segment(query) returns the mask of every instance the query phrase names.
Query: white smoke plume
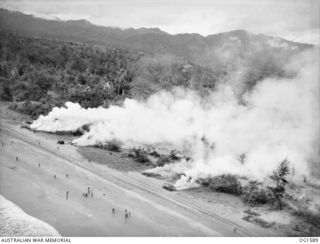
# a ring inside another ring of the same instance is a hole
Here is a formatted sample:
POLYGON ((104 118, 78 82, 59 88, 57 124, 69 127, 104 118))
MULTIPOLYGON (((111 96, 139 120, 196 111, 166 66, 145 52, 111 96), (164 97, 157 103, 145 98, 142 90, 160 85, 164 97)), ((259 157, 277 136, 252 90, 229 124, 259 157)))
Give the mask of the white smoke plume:
POLYGON ((177 163, 153 169, 153 171, 165 175, 182 173, 186 175, 178 183, 185 184, 186 179, 212 176, 224 173, 229 173, 261 178, 265 177, 273 171, 283 159, 287 158, 297 174, 312 175, 320 178, 319 153, 319 66, 318 51, 313 50, 294 57, 292 61, 288 64, 287 71, 293 78, 268 78, 261 82, 251 91, 244 95, 244 103, 239 103, 232 87, 224 85, 205 98, 201 98, 196 92, 178 88, 170 92, 163 91, 155 94, 142 102, 127 98, 122 106, 112 106, 108 108, 97 108, 85 109, 76 104, 68 102, 65 107, 55 108, 46 116, 41 116, 31 125, 32 129, 52 132, 61 131, 74 131, 84 125, 89 125, 89 131, 73 142, 80 146, 103 144, 115 139, 127 148, 139 145, 151 145, 156 146, 165 145, 171 148, 183 151, 191 157, 190 161, 183 160, 177 163))

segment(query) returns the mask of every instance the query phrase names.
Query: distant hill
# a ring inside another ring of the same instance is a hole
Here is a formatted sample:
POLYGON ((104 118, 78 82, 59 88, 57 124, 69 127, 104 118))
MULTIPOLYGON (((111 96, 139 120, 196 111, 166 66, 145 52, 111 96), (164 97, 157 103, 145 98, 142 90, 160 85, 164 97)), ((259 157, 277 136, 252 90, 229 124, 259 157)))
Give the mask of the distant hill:
POLYGON ((195 61, 206 64, 214 58, 218 59, 222 58, 227 60, 235 56, 242 58, 252 54, 263 53, 267 50, 270 52, 279 52, 290 53, 310 47, 312 45, 292 42, 279 38, 270 37, 270 36, 252 34, 244 30, 237 30, 229 32, 206 36, 205 37, 198 34, 183 34, 171 35, 157 28, 122 29, 118 28, 98 26, 92 24, 86 20, 72 20, 68 21, 56 20, 47 20, 24 14, 19 12, 15 12, 4 9, 0 9, 0 30, 10 31, 16 33, 21 33, 29 35, 84 43, 124 49, 144 52, 146 54, 168 54, 195 61))
POLYGON ((47 20, 16 12, 0 9, 0 100, 16 101, 21 102, 26 101, 22 107, 16 107, 17 110, 36 117, 40 114, 45 114, 55 106, 60 106, 66 101, 78 102, 84 107, 108 106, 108 104, 121 103, 126 97, 143 98, 162 90, 169 90, 178 86, 197 91, 204 96, 217 88, 221 84, 227 83, 235 90, 240 102, 244 102, 242 97, 263 79, 271 77, 280 78, 295 75, 286 70, 286 65, 293 56, 301 51, 312 47, 312 45, 292 42, 280 38, 253 34, 243 30, 238 30, 206 36, 202 36, 198 34, 185 34, 171 35, 156 28, 125 29, 97 26, 92 24, 86 20, 72 20, 68 21, 54 20, 47 20))

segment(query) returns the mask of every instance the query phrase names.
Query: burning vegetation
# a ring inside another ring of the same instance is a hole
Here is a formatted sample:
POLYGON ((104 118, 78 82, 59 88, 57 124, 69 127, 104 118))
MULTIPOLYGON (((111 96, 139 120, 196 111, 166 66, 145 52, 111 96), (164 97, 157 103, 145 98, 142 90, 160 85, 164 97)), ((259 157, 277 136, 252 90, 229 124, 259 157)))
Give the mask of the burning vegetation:
MULTIPOLYGON (((295 184, 302 187, 320 177, 319 132, 319 101, 318 60, 318 51, 295 52, 282 58, 274 58, 272 64, 278 72, 272 72, 267 75, 260 74, 266 67, 253 67, 247 65, 260 63, 252 59, 245 67, 234 65, 232 71, 218 68, 212 69, 198 64, 164 56, 146 57, 122 50, 93 48, 87 45, 72 43, 21 37, 6 33, 1 44, 10 52, 16 52, 17 60, 10 55, 0 63, 0 71, 5 80, 13 80, 12 84, 2 86, 0 95, 4 100, 17 100, 11 108, 17 111, 26 113, 37 119, 24 128, 60 134, 70 134, 78 136, 72 143, 77 146, 92 146, 102 148, 114 154, 119 153, 131 158, 140 165, 151 167, 142 174, 152 177, 160 178, 166 181, 164 188, 171 191, 197 187, 205 187, 214 191, 240 196, 249 207, 264 206, 279 210, 289 208, 297 215, 318 226, 316 219, 318 208, 305 204, 296 208, 301 202, 289 189, 295 184), (22 48, 17 48, 22 38, 22 48), (46 52, 48 45, 52 51, 46 52), (246 71, 251 68, 249 77, 246 71)), ((247 213, 246 220, 259 223, 258 216, 252 213, 247 213)), ((214 67, 221 67, 218 62, 214 67)))

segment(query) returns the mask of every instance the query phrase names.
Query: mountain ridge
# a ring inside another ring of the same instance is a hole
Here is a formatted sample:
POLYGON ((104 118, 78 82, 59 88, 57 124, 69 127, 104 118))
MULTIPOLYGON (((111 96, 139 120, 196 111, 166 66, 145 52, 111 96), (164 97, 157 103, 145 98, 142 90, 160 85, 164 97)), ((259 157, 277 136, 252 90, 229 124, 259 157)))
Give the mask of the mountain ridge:
POLYGON ((295 46, 303 49, 312 46, 311 44, 299 43, 287 40, 277 37, 273 37, 261 34, 254 34, 244 30, 236 30, 203 36, 196 33, 190 33, 170 34, 158 28, 146 28, 144 27, 136 29, 132 28, 123 29, 116 27, 110 27, 95 25, 85 19, 75 20, 51 20, 39 18, 16 11, 11 11, 6 9, 0 8, 0 30, 10 31, 16 33, 21 33, 34 36, 54 38, 69 41, 76 41, 91 44, 144 52, 148 54, 172 54, 179 57, 196 60, 203 55, 207 54, 209 50, 214 50, 233 39, 235 42, 233 46, 241 42, 241 48, 247 50, 246 46, 251 46, 251 43, 266 42, 273 39, 286 44, 282 45, 295 46))

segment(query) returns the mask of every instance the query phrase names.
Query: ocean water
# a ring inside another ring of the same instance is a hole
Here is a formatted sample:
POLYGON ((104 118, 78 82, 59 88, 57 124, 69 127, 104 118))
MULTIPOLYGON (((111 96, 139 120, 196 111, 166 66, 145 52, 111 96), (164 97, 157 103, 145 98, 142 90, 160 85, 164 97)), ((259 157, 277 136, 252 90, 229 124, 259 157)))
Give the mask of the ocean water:
POLYGON ((42 221, 27 214, 20 208, 16 205, 2 196, 0 194, 0 236, 60 236, 56 229, 51 226, 45 222, 42 221))

